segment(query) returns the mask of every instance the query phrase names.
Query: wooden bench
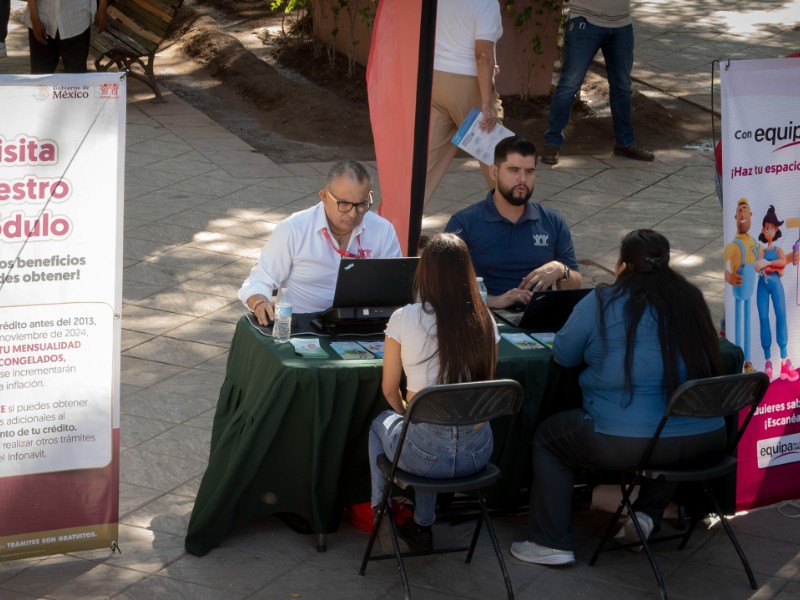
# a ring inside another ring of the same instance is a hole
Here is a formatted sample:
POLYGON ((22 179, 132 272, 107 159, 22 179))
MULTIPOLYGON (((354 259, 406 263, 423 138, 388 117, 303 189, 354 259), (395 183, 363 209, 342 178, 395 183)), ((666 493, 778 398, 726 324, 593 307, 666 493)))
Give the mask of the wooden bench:
POLYGON ((153 66, 154 58, 159 46, 166 36, 170 26, 183 0, 112 0, 108 8, 108 15, 106 28, 102 33, 92 32, 91 46, 96 55, 95 68, 99 71, 107 71, 114 66, 145 83, 152 89, 158 102, 164 101, 154 77, 153 66), (132 69, 137 64, 142 72, 132 69))

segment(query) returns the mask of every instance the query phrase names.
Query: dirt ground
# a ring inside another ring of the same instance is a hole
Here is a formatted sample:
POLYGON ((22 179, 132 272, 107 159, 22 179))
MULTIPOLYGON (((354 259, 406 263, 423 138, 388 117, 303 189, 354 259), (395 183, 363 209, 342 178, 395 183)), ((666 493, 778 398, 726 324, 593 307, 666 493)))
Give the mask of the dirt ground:
MULTIPOLYGON (((339 55, 332 69, 323 50, 306 37, 283 34, 295 23, 270 10, 268 0, 185 0, 171 38, 173 59, 159 77, 163 84, 278 163, 334 160, 345 156, 361 160, 374 159, 364 71, 360 66, 353 77, 346 77, 346 58, 339 55)), ((633 119, 639 144, 652 148, 678 147, 712 137, 709 113, 677 99, 657 102, 636 91, 633 100, 633 119)), ((593 70, 587 78, 568 129, 565 150, 574 155, 608 150, 614 144, 608 107, 607 86, 601 70, 593 70)), ((521 102, 518 97, 503 97, 507 127, 542 146, 549 101, 547 97, 521 102)))

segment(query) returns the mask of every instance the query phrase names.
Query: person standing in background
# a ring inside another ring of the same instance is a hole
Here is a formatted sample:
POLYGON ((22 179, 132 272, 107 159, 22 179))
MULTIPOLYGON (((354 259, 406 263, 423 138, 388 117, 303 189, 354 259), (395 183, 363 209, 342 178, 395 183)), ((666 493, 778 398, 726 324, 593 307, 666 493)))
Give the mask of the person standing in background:
POLYGON ((569 0, 570 11, 565 25, 564 38, 564 59, 558 83, 552 98, 545 137, 545 144, 541 159, 544 164, 553 165, 558 163, 560 148, 564 141, 564 130, 569 122, 574 99, 598 50, 602 50, 606 67, 606 75, 609 85, 609 97, 615 142, 613 154, 645 162, 654 160, 653 153, 637 145, 631 120, 632 102, 631 74, 633 63, 634 37, 630 7, 630 0, 569 0))
MULTIPOLYGON (((503 34, 499 1, 495 0, 438 0, 436 34, 426 185, 424 201, 426 205, 443 178, 457 150, 451 139, 472 108, 479 108, 484 116, 480 128, 490 132, 502 118, 502 106, 494 85, 495 67, 495 44, 503 34)), ((489 187, 494 184, 489 175, 490 165, 480 165, 489 187)))
POLYGON ((90 28, 93 21, 97 24, 98 30, 103 32, 106 24, 108 0, 29 0, 27 8, 23 16, 23 22, 29 29, 29 39, 31 74, 48 74, 56 71, 60 58, 63 62, 64 71, 68 73, 85 73, 90 43, 90 28))
POLYGON ((7 51, 5 43, 8 31, 8 24, 10 16, 10 0, 0 0, 0 59, 3 59, 7 57, 7 51))

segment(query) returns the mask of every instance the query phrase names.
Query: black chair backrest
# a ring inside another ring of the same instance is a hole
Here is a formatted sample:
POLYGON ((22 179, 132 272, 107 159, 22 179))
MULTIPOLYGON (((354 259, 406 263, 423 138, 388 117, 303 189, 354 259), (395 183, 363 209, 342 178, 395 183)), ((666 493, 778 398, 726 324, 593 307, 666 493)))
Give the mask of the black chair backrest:
POLYGON ((686 381, 675 390, 668 401, 667 407, 653 439, 653 444, 660 435, 668 419, 673 416, 700 418, 713 418, 724 417, 735 414, 746 407, 750 407, 747 417, 738 428, 737 434, 730 440, 727 450, 729 452, 738 445, 740 439, 768 388, 771 379, 763 372, 750 372, 686 381))
POLYGON ((408 422, 458 426, 478 423, 491 420, 498 416, 515 414, 520 408, 522 401, 522 386, 514 380, 502 379, 497 380, 437 385, 424 388, 415 395, 408 407, 406 418, 408 422))
POLYGON ((680 416, 700 418, 724 417, 738 412, 748 406, 757 405, 762 399, 769 385, 769 379, 764 372, 751 372, 687 381, 676 389, 669 400, 665 416, 680 416))

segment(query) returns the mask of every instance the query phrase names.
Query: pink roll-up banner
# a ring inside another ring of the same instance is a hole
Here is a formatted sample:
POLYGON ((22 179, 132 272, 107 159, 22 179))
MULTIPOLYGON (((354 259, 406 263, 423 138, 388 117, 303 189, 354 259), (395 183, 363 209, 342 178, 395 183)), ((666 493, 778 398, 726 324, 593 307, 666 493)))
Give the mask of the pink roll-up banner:
POLYGON ((0 329, 0 561, 115 546, 118 526, 122 225, 126 90, 124 77, 118 73, 0 76, 0 329))
POLYGON ((742 510, 800 497, 800 313, 800 156, 800 60, 796 59, 721 61, 722 119, 722 177, 724 234, 725 324, 727 338, 743 349, 747 367, 771 374, 771 385, 739 446, 736 507, 742 510))

